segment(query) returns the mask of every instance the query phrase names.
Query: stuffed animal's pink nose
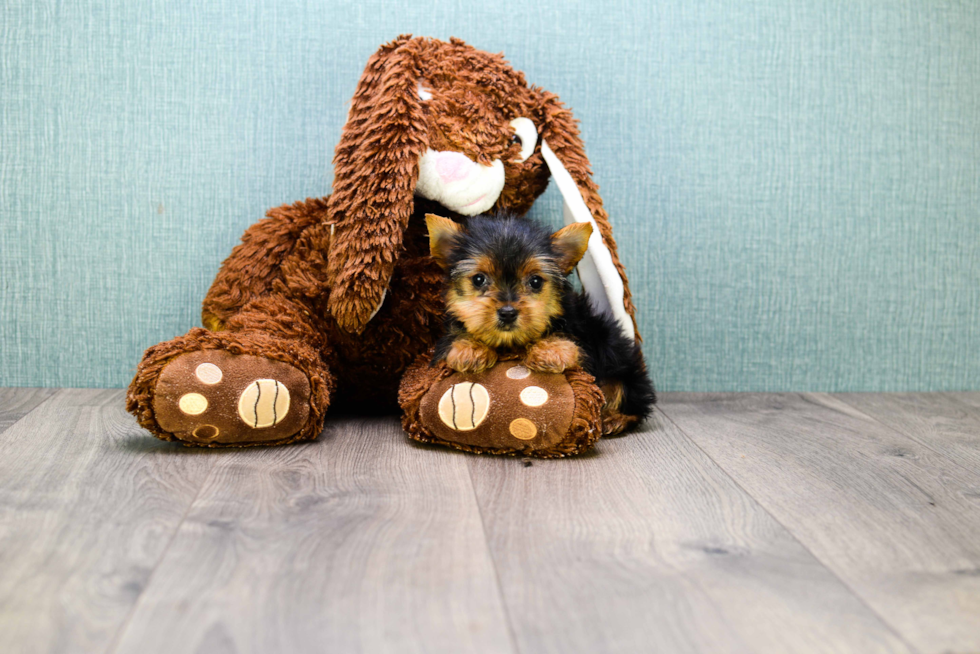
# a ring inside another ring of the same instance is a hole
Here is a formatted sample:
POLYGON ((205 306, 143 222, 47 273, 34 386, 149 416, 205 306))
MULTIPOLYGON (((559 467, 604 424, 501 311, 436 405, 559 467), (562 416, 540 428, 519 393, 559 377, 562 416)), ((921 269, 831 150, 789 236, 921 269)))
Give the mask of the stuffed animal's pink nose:
POLYGON ((467 177, 472 169, 474 162, 465 155, 457 152, 439 152, 436 161, 436 169, 441 179, 447 183, 463 179, 467 177))

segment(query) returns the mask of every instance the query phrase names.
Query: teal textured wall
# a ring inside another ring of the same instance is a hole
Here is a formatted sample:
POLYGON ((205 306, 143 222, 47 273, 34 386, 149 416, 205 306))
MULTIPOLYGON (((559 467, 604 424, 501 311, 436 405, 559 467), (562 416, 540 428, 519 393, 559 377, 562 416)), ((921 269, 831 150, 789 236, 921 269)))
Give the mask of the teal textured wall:
MULTIPOLYGON (((330 162, 349 100, 366 58, 382 43, 401 33, 462 38, 483 49, 503 52, 531 81, 559 94, 576 113, 631 278, 653 374, 663 390, 911 390, 980 388, 980 4, 968 2, 665 1, 656 3, 525 1, 474 4, 445 0, 422 3, 261 1, 92 3, 7 0, 0 25, 0 385, 125 386, 143 349, 198 324, 199 303, 220 263, 246 227, 272 206, 329 192, 330 162)), ((558 193, 550 189, 534 215, 557 221, 558 193)))

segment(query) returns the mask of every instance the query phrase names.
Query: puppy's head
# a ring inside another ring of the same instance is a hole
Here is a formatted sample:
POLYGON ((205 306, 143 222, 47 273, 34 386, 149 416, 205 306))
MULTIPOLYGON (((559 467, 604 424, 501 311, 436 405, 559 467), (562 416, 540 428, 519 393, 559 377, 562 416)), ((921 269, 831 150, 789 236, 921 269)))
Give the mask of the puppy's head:
POLYGON ((593 228, 590 223, 573 223, 553 234, 536 223, 511 217, 494 217, 478 216, 469 220, 465 229, 451 220, 428 213, 426 217, 432 257, 448 272, 447 311, 462 323, 471 337, 493 348, 524 346, 541 338, 552 319, 562 314, 562 297, 569 291, 568 275, 584 254, 593 228))

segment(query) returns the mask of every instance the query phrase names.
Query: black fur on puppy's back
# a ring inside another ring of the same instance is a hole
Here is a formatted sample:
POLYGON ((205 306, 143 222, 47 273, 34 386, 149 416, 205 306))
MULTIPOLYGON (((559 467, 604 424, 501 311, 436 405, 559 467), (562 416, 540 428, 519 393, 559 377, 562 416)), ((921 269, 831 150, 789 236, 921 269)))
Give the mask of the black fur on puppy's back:
POLYGON ((642 420, 649 416, 656 401, 655 389, 649 377, 639 344, 625 335, 612 317, 596 311, 586 295, 580 292, 568 292, 563 299, 563 315, 553 321, 551 332, 570 335, 585 354, 584 369, 596 378, 598 384, 608 381, 621 382, 623 389, 623 401, 619 409, 622 414, 637 416, 642 420))

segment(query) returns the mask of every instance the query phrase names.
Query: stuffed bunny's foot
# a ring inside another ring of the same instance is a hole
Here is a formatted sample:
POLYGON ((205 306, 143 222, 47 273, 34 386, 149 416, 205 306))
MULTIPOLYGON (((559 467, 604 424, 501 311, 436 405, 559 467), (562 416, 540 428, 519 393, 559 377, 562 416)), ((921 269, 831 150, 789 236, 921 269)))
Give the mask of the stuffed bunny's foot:
POLYGON ((287 363, 250 355, 235 355, 219 350, 204 350, 180 355, 164 367, 157 382, 153 400, 153 406, 157 422, 163 430, 184 441, 203 445, 218 444, 233 445, 282 441, 297 433, 309 417, 309 381, 303 373, 287 363))
POLYGON ((178 440, 190 445, 213 447, 271 445, 315 438, 320 430, 333 385, 332 376, 304 344, 280 342, 273 339, 195 329, 186 335, 150 348, 144 356, 127 395, 127 409, 136 416, 142 426, 163 440, 178 440))
POLYGON ((411 438, 423 442, 436 443, 472 452, 500 454, 522 454, 543 457, 561 457, 586 451, 600 436, 603 429, 599 415, 603 396, 588 374, 577 368, 558 373, 535 372, 516 360, 501 362, 481 373, 463 373, 455 371, 443 362, 432 367, 422 358, 412 366, 403 378, 399 400, 404 412, 403 425, 411 438))

